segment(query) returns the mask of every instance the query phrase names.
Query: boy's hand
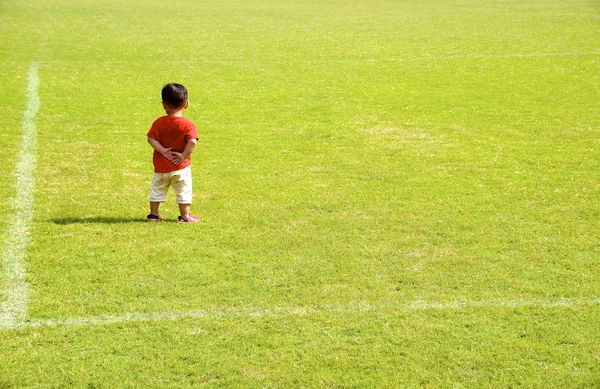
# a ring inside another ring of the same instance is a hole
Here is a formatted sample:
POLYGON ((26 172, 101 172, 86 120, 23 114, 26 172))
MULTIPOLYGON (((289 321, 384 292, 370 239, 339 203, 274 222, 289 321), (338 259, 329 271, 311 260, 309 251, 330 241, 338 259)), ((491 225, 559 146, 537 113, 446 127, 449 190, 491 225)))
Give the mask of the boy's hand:
POLYGON ((176 164, 179 164, 178 159, 175 155, 179 153, 176 153, 172 151, 171 152, 171 148, 165 148, 163 152, 162 153, 163 157, 176 164))
POLYGON ((185 160, 184 156, 180 153, 176 152, 171 152, 171 153, 173 157, 172 162, 179 165, 180 164, 185 160))

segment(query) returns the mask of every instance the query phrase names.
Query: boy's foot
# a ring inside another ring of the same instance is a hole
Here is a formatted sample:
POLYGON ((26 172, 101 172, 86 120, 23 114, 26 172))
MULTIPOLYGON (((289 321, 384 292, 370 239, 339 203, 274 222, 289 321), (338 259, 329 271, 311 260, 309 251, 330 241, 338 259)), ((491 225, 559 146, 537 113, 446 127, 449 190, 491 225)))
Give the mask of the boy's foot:
POLYGON ((159 221, 163 219, 163 216, 159 214, 160 215, 150 214, 147 216, 147 220, 150 221, 159 221))
POLYGON ((178 222, 183 223, 195 223, 199 222, 200 218, 196 216, 188 215, 187 217, 181 216, 178 217, 178 222))

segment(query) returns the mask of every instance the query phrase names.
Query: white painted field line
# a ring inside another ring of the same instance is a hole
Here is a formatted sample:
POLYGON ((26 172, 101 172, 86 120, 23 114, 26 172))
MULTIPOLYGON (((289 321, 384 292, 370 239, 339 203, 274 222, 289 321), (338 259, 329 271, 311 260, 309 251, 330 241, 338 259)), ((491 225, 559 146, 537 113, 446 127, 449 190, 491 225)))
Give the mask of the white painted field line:
MULTIPOLYGON (((302 316, 320 314, 332 314, 342 315, 356 313, 376 311, 396 311, 400 312, 430 310, 458 310, 492 308, 517 308, 530 307, 543 309, 554 308, 568 308, 600 305, 600 297, 591 297, 587 298, 567 298, 551 300, 534 299, 530 300, 485 300, 477 301, 461 300, 446 302, 425 301, 419 300, 404 303, 394 302, 374 304, 364 303, 317 306, 293 307, 286 307, 278 306, 267 308, 217 308, 200 310, 180 311, 169 311, 153 313, 128 313, 121 315, 110 315, 56 319, 33 319, 10 326, 4 326, 5 329, 32 328, 66 326, 94 326, 124 323, 170 321, 177 321, 187 319, 218 318, 253 317, 263 318, 293 316, 302 316)), ((4 327, 0 325, 0 331, 4 327)))
POLYGON ((37 63, 33 63, 29 69, 27 93, 27 107, 22 120, 22 128, 23 134, 19 157, 15 170, 16 182, 16 195, 11 201, 14 214, 10 216, 10 222, 6 237, 1 248, 3 252, 3 271, 5 286, 4 299, 0 313, 0 327, 14 327, 25 321, 27 317, 27 312, 29 288, 25 280, 26 271, 25 262, 25 252, 29 241, 30 233, 29 228, 33 215, 33 210, 35 183, 37 132, 35 124, 35 120, 40 104, 38 93, 39 81, 37 63))

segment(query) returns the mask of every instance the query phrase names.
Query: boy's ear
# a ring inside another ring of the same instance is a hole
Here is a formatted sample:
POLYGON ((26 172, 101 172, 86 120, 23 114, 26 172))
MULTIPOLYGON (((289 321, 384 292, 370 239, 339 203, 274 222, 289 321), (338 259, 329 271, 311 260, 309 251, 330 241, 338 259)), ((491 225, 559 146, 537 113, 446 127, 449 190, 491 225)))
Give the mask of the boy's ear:
POLYGON ((189 101, 185 101, 187 102, 185 103, 183 109, 187 109, 189 106, 189 101))

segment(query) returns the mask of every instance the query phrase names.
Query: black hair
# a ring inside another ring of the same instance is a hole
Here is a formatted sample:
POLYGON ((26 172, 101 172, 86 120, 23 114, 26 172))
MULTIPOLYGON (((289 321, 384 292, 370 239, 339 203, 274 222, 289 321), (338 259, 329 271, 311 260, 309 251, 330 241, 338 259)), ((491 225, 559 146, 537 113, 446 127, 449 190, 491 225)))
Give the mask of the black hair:
POLYGON ((177 108, 183 107, 188 100, 188 94, 187 90, 183 85, 175 83, 169 83, 163 87, 161 94, 163 102, 167 104, 172 107, 177 108))

